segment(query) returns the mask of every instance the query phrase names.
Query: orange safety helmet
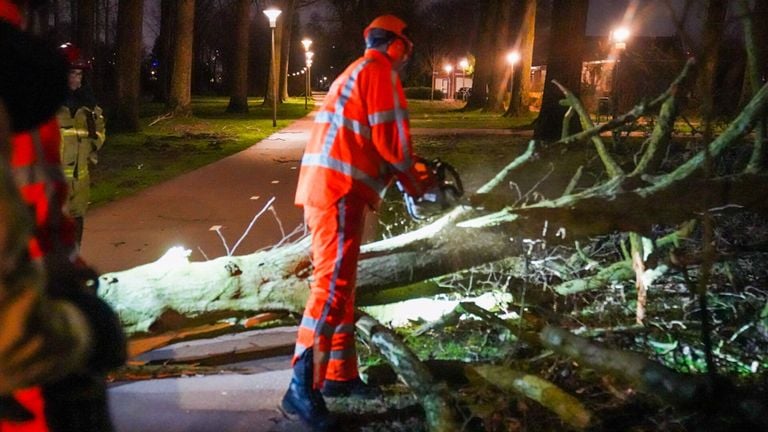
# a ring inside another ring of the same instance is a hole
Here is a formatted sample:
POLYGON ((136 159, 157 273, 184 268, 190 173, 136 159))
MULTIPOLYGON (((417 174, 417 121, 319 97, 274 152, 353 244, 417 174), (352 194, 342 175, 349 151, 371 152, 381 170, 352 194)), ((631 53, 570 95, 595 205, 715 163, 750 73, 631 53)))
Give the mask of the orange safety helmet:
POLYGON ((402 45, 393 43, 387 48, 387 53, 393 61, 403 61, 409 57, 413 49, 413 42, 406 36, 407 28, 407 24, 397 16, 393 15, 383 15, 374 19, 366 28, 363 34, 366 40, 373 29, 377 29, 392 33, 398 39, 402 41, 402 45))
POLYGON ((76 69, 87 70, 91 68, 90 62, 84 59, 81 54, 81 51, 78 47, 71 43, 67 42, 59 47, 59 50, 65 58, 69 64, 70 69, 76 69))

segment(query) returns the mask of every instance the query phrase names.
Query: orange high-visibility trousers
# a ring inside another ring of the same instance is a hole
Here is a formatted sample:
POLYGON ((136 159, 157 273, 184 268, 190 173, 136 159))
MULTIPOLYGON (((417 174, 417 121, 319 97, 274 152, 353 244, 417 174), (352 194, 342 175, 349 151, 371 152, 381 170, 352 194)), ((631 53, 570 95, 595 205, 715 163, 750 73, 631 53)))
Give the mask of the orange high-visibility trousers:
POLYGON ((365 217, 368 205, 363 199, 352 195, 347 195, 328 208, 304 207, 305 221, 311 232, 312 246, 313 279, 310 294, 299 329, 293 363, 308 349, 313 349, 313 387, 319 390, 326 379, 345 381, 358 378, 357 359, 354 334, 355 288, 357 267, 365 217))

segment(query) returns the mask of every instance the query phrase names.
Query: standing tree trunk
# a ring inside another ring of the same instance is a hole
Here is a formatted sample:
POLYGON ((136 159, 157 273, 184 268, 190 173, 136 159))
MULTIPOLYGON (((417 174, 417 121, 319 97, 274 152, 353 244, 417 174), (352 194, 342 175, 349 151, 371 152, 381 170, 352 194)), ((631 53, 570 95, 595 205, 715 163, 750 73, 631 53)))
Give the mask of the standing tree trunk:
MULTIPOLYGON (((479 36, 474 49, 477 53, 472 86, 472 92, 464 109, 480 109, 485 107, 488 97, 491 81, 495 54, 493 40, 494 22, 493 18, 495 14, 497 2, 496 0, 487 0, 479 3, 486 5, 486 12, 481 19, 480 25, 479 36)), ((445 95, 450 99, 454 95, 445 95)))
POLYGON ((511 76, 510 68, 507 62, 506 57, 511 45, 510 43, 509 30, 511 23, 511 12, 512 0, 498 0, 494 17, 494 22, 491 41, 493 42, 492 70, 488 98, 483 111, 492 112, 504 112, 504 98, 509 88, 509 84, 511 76))
MULTIPOLYGON (((580 92, 580 88, 584 39, 589 1, 585 0, 554 0, 551 25, 552 32, 549 47, 546 75, 546 81, 540 114, 535 122, 534 138, 545 140, 555 140, 561 136, 563 118, 567 108, 559 104, 562 93, 553 82, 555 79, 578 96, 580 92)), ((571 129, 571 134, 579 129, 578 121, 574 115, 571 129)))
POLYGON ((110 121, 111 131, 125 131, 134 132, 139 130, 140 63, 142 40, 135 36, 142 34, 143 14, 143 0, 124 0, 119 3, 118 17, 116 88, 115 113, 110 121))
POLYGON ((96 14, 96 0, 79 0, 77 20, 77 26, 75 32, 75 43, 80 48, 82 55, 85 59, 90 60, 94 57, 95 20, 96 14))
POLYGON ((230 100, 226 112, 248 113, 248 107, 247 99, 248 93, 248 73, 249 45, 250 12, 251 0, 237 0, 236 9, 236 13, 235 36, 236 36, 233 62, 232 67, 232 82, 230 100))
POLYGON ((69 3, 70 31, 69 36, 70 34, 69 40, 76 40, 77 36, 78 21, 78 0, 70 0, 69 3))
POLYGON ((158 59, 159 63, 158 80, 158 84, 155 95, 155 100, 168 104, 170 91, 170 85, 173 67, 173 51, 175 30, 176 12, 176 0, 161 0, 161 6, 160 29, 158 37, 158 59))
POLYGON ((173 66, 168 107, 177 115, 187 116, 191 114, 191 80, 193 49, 193 36, 195 4, 195 0, 177 0, 177 11, 175 27, 175 41, 173 55, 173 66))
POLYGON ((511 116, 518 116, 529 112, 530 71, 532 64, 537 2, 536 0, 521 0, 523 7, 523 15, 518 38, 518 43, 515 45, 520 53, 520 62, 514 73, 511 97, 509 106, 506 115, 511 116))
POLYGON ((293 34, 296 0, 286 0, 284 4, 283 14, 285 15, 283 22, 280 27, 280 69, 279 94, 281 103, 289 97, 288 90, 288 85, 289 55, 290 49, 293 39, 293 34))
POLYGON ((707 8, 703 37, 703 47, 699 57, 703 60, 697 83, 701 103, 700 107, 702 118, 706 124, 710 123, 714 116, 715 102, 720 91, 716 85, 716 76, 719 59, 720 44, 724 35, 725 23, 728 8, 726 0, 709 0, 707 8))
POLYGON ((509 23, 511 12, 511 0, 486 0, 486 11, 481 23, 480 35, 475 50, 478 54, 476 60, 472 91, 465 109, 477 109, 481 108, 485 111, 503 111, 503 96, 505 89, 507 70, 503 53, 508 48, 509 23))
POLYGON ((53 25, 54 31, 59 32, 61 21, 59 0, 54 0, 52 1, 51 2, 51 6, 53 10, 53 25))
POLYGON ((31 19, 31 23, 30 28, 33 33, 41 37, 46 39, 50 37, 51 27, 49 21, 51 11, 50 10, 51 5, 42 5, 37 8, 31 19))

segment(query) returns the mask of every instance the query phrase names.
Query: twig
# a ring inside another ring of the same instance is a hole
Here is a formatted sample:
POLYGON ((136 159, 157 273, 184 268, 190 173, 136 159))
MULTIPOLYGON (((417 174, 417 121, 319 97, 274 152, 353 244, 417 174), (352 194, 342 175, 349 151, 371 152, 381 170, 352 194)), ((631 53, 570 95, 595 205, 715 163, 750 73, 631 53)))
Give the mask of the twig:
POLYGON ((158 117, 147 126, 153 126, 161 121, 175 117, 173 111, 172 111, 158 117))
POLYGON ((262 210, 255 215, 246 229, 240 238, 235 244, 232 249, 231 253, 228 254, 230 257, 235 251, 239 245, 244 239, 248 234, 252 228, 255 222, 264 212, 270 208, 271 204, 275 201, 275 197, 271 197, 262 210))
POLYGON ((642 103, 637 105, 631 110, 604 124, 590 128, 561 140, 554 144, 566 144, 575 143, 606 131, 612 130, 632 121, 663 103, 682 81, 687 78, 691 68, 695 64, 695 60, 691 58, 686 63, 680 74, 670 85, 666 91, 649 103, 642 103))
MULTIPOLYGON (((589 130, 595 127, 589 115, 579 99, 569 90, 557 81, 551 81, 563 92, 569 105, 578 115, 581 123, 582 129, 589 130)), ((610 154, 598 133, 590 137, 594 144, 598 154, 605 167, 608 174, 611 178, 623 175, 623 171, 610 154)))

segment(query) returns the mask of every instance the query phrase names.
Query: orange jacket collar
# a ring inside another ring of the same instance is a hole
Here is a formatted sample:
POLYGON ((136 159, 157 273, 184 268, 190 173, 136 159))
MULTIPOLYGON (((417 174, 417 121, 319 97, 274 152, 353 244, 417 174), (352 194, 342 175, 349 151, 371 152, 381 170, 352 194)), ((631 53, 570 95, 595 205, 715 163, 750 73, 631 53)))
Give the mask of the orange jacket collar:
POLYGON ((370 48, 365 50, 364 57, 369 58, 378 58, 383 60, 387 62, 387 63, 391 65, 392 61, 388 55, 378 50, 373 48, 370 48))

